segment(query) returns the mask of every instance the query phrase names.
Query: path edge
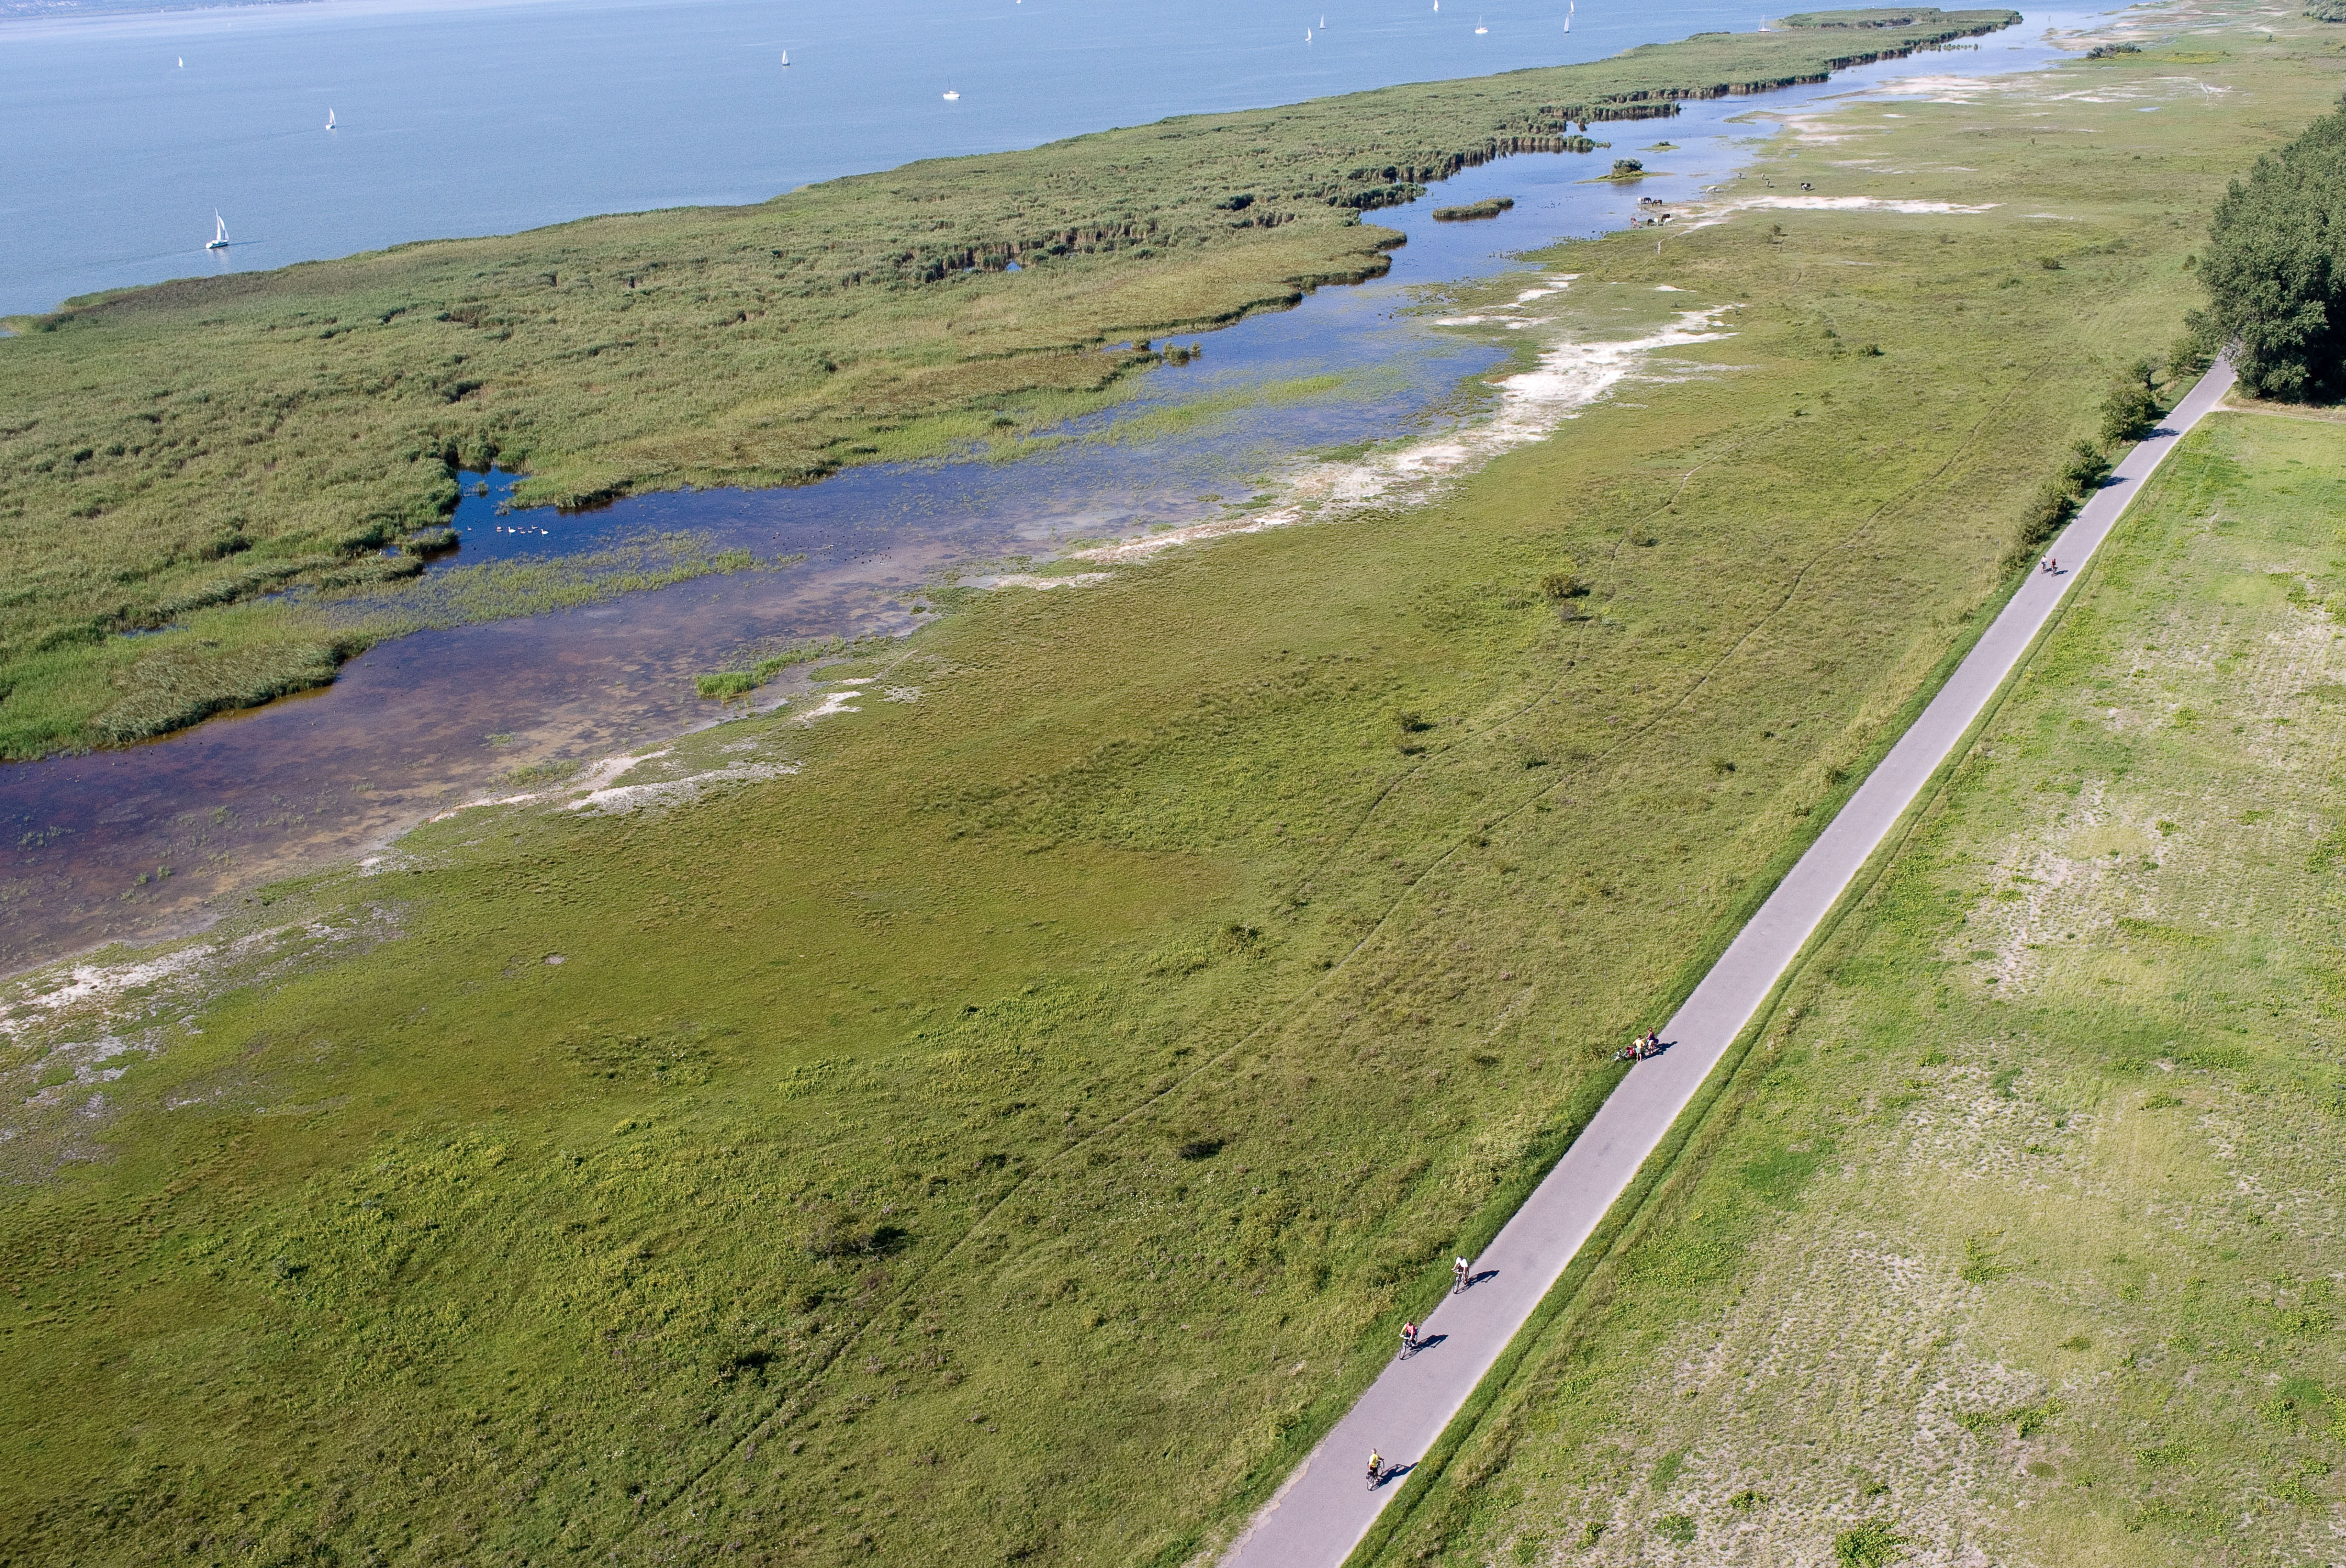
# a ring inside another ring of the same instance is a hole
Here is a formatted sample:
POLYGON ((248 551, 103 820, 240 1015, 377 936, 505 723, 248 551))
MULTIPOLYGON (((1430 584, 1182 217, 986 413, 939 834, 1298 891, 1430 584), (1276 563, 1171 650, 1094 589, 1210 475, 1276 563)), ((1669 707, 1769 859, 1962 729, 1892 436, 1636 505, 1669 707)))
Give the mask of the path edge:
MULTIPOLYGON (((2198 427, 2196 422, 2147 473, 1994 691, 1836 899, 1629 1184, 1403 1482, 1342 1561, 1342 1568, 1375 1568, 1449 1471, 1533 1351, 1580 1303, 1584 1291, 1642 1231, 1657 1199, 1668 1192, 1683 1161, 1725 1126, 1716 1119, 1729 1105, 1753 1047, 1773 1024, 1790 991, 1874 891, 1927 818, 1942 804, 1955 773, 1973 758, 1984 733, 2022 683, 2047 641, 2065 626, 2073 606, 2099 575, 2104 555, 2130 530, 2138 502, 2198 427)), ((1984 606, 1976 631, 1953 647, 1896 716, 1899 721, 1862 771, 1852 770, 1848 794, 1853 795, 1943 688, 2045 554, 2058 545, 2057 535, 1984 606)), ((1752 907, 1754 911, 1790 871, 1790 862, 1769 880, 1752 907)), ((1673 983, 1672 993, 1689 988, 1709 967, 1691 965, 1694 979, 1673 983)), ((1833 820, 1831 816, 1801 841, 1800 854, 1833 820)), ((2200 415, 2230 412, 2220 399, 2200 415)))
MULTIPOLYGON (((1958 626, 1958 635, 1887 718, 1843 781, 1821 795, 1797 833, 1786 839, 1716 918, 1678 969, 1650 993, 1646 1014, 1666 1019, 1678 1010, 1952 677, 2027 580, 2027 573, 2015 573, 1984 595, 1958 626)), ((1338 1386, 1313 1400, 1305 1416, 1243 1480, 1214 1518, 1185 1531, 1138 1563, 1138 1568, 1209 1568, 1233 1554, 1392 1359, 1385 1343, 1404 1318, 1421 1318, 1449 1291, 1451 1273, 1445 1258, 1429 1263, 1392 1308, 1371 1324, 1338 1386)), ((1474 1255, 1504 1228, 1569 1152, 1629 1069, 1601 1064, 1559 1115, 1560 1135, 1543 1140, 1456 1234, 1457 1249, 1474 1255)), ((1378 1518, 1415 1506, 1414 1471, 1378 1518)), ((1551 1291, 1579 1287, 1578 1256, 1551 1291)), ((1517 1334, 1547 1322, 1547 1298, 1517 1334)), ((1486 1379, 1513 1365, 1514 1339, 1486 1379)), ((1590 1241, 1611 1236, 1610 1212, 1590 1241)), ((1382 1537, 1374 1523, 1356 1549, 1382 1537)), ((1643 1166, 1625 1198, 1642 1190, 1643 1166)), ((1460 1413, 1475 1407, 1481 1385, 1460 1413)))

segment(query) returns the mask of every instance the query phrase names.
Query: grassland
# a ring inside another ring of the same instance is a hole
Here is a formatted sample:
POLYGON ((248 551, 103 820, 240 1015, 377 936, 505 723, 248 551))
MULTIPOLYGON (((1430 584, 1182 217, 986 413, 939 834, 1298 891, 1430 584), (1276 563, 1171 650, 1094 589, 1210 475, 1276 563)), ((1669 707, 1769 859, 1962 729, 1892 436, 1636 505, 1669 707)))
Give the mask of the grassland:
POLYGON ((257 617, 220 607, 355 569, 384 545, 438 527, 455 502, 456 470, 496 461, 528 471, 522 503, 572 504, 679 484, 788 484, 869 463, 1007 443, 1117 396, 1116 381, 1162 332, 1290 304, 1308 288, 1379 274, 1399 234, 1361 221, 1458 168, 1510 153, 1593 146, 1575 127, 1674 112, 1675 100, 1821 77, 1832 66, 2002 25, 2011 12, 1922 15, 1901 29, 1703 37, 1589 65, 1391 89, 1251 113, 1182 118, 994 157, 936 161, 803 188, 759 206, 602 217, 510 238, 420 244, 332 262, 167 284, 80 300, 0 341, 0 759, 105 743, 157 707, 141 693, 162 670, 183 690, 216 668, 223 700, 247 690, 234 669, 263 644, 280 672, 331 668, 352 642, 299 606, 274 601, 257 617))
MULTIPOLYGON (((2122 365, 2168 342, 2191 294, 2185 261, 2228 175, 2328 107, 2337 56, 2237 31, 2182 68, 2161 51, 2066 68, 2045 87, 1803 118, 1736 199, 1824 174, 1825 194, 1999 204, 1974 213, 1747 209, 1716 226, 1559 249, 1595 331, 1627 294, 1727 306, 1735 332, 1420 506, 1155 556, 1088 588, 987 596, 842 677, 820 724, 744 718, 590 785, 586 809, 510 804, 432 824, 373 867, 269 891, 230 927, 103 985, 9 999, 1 1313, 0 1556, 43 1561, 519 1563, 584 1553, 626 1561, 1177 1563, 1240 1519, 1382 1360, 1392 1324, 1440 1289, 1447 1253, 1496 1225, 1613 1082, 1604 1049, 1686 986, 1999 597, 2009 536, 2122 365)), ((1812 1146, 1789 1130, 1778 1191, 1813 1204, 1812 1146)))
POLYGON ((2345 811, 2338 515, 2346 497, 2346 423, 2226 413, 2180 451, 1872 894, 1802 974, 1642 1219, 1548 1337, 1387 1559, 1535 1563, 2038 1562, 2066 1563, 2320 1563, 2330 1553, 2346 1420, 2346 1355, 2336 1334, 2341 1013, 2338 867, 2345 811))

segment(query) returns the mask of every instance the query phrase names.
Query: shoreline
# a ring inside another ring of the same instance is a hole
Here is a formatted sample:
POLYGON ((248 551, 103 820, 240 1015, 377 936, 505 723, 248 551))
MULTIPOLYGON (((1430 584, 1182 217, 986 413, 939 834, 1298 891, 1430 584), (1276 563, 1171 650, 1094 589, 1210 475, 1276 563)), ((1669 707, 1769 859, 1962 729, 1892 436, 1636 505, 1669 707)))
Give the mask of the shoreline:
MULTIPOLYGON (((1668 331, 1629 341, 1571 341, 1554 342, 1533 362, 1508 372, 1476 373, 1467 380, 1494 386, 1493 410, 1455 427, 1379 450, 1363 462, 1308 463, 1280 479, 1274 506, 1056 554, 1060 570, 1086 559, 1107 564, 1138 560, 1169 548, 1229 535, 1334 519, 1367 507, 1423 504, 1449 481, 1474 471, 1503 452, 1548 437, 1560 423, 1611 392, 1625 378, 1651 378, 1646 361, 1675 343, 1707 341, 1709 331, 1668 331), (1600 359, 1606 363, 1594 383, 1578 388, 1544 383, 1589 369, 1600 359)), ((332 850, 317 866, 378 854, 424 820, 497 796, 477 790, 454 807, 423 806, 349 851, 332 850)), ((85 957, 117 941, 148 943, 198 935, 225 911, 199 909, 140 932, 100 939, 69 956, 85 957)), ((1097 575, 1041 575, 1029 573, 994 576, 970 585, 987 587, 1087 585, 1097 575)), ((1576 280, 1567 274, 1531 278, 1535 286, 1516 295, 1507 310, 1568 290, 1576 280)), ((1500 325, 1504 311, 1466 318, 1436 319, 1436 326, 1500 325)), ((656 738, 589 759, 603 766, 667 740, 656 738)), ((668 739, 700 732, 734 716, 717 713, 671 732, 668 739)), ((20 974, 62 959, 50 955, 10 969, 20 974)), ((1693 313, 1715 328, 1726 304, 1693 313)), ((290 869, 265 875, 266 881, 311 872, 290 869)), ((1503 323, 1517 328, 1539 325, 1531 319, 1503 323)))
MULTIPOLYGON (((365 881, 340 871, 282 886, 152 992, 83 993, 15 1037, 22 1134, 0 1145, 28 1185, 12 1244, 27 1259, 16 1514, 19 1556, 154 1555, 244 1519, 316 1554, 460 1542, 479 1554, 741 1550, 824 1561, 1190 1562, 1239 1530, 1443 1289, 1593 1115, 1620 1037, 1666 1009, 1983 615, 2026 485, 2089 428, 2113 359, 2152 352, 2189 299, 2188 226, 2290 115, 2327 112, 2331 76, 2318 47, 2208 74, 2264 109, 2098 63, 2006 79, 1974 107, 1853 97, 1778 137, 1742 185, 1999 204, 1984 213, 1768 212, 1674 237, 1614 233, 1539 260, 1583 277, 1522 313, 1598 305, 1600 330, 1737 300, 1733 341, 1690 352, 1754 369, 1596 404, 1566 435, 1487 466, 1423 514, 1384 507, 1338 532, 1298 527, 1133 564, 1083 592, 976 599, 924 639, 837 674, 878 695, 809 731, 768 718, 713 730, 607 786, 790 762, 797 774, 624 817, 508 806, 425 829, 365 881), (105 1440, 137 1422, 140 1468, 111 1493, 105 1440), (233 952, 224 944, 270 917, 289 933, 233 952), (2051 102, 2076 136, 2031 146, 2051 102), (2116 132, 2143 161, 2078 158, 2116 132)), ((1634 1555, 1675 1499, 1621 1488, 1690 1440, 1636 1425, 1619 1459, 1583 1460, 1675 1395, 1668 1346, 1651 1399, 1540 1375, 1509 1390, 1487 1453, 1529 1462, 1475 1493, 1434 1487, 1387 1557, 1516 1555, 1467 1512, 1553 1469, 1573 1492, 1518 1512, 1527 1530, 1615 1519, 1634 1555), (1579 1448, 1533 1447, 1555 1415, 1579 1448)), ((1817 1479, 1770 1523, 1777 1556, 1830 1557, 1872 1428, 1818 1431, 1817 1479)), ((1990 1522, 2044 1493, 2004 1466, 1948 1504, 1990 1522)), ((1489 315, 1530 283, 1509 278, 1420 299, 1446 316, 1489 315)), ((1727 1542, 1735 1471, 1704 1473, 1703 1538, 1727 1542)), ((1632 1322, 1681 1322, 1677 1253, 1632 1322)), ((1725 1237, 1780 1231, 1779 1204, 1751 1202, 1725 1237)), ((2096 1518, 2123 1522, 2127 1500, 2068 1489, 2096 1518)), ((1943 1478, 1918 1464, 1888 1478, 1917 1496, 1943 1478)), ((1535 1363, 1583 1369, 1577 1337, 1535 1363)), ((1806 1133, 1765 1124, 1756 1158, 1806 1133)))

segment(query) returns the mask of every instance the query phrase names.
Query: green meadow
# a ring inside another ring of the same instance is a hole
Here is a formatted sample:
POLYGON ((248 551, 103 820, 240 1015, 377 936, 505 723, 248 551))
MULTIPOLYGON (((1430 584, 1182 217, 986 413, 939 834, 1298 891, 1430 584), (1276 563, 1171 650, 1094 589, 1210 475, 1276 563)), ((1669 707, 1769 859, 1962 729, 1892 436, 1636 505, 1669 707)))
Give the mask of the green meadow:
MULTIPOLYGON (((1616 1080, 1609 1048, 1681 994, 2002 601, 2012 539, 2129 363, 2162 355, 2196 296, 2189 262, 2227 178, 2330 106, 2338 53, 2238 26, 1988 90, 1803 115, 1724 199, 1820 193, 1985 209, 1745 207, 1710 227, 1608 236, 1532 259, 1580 275, 1563 301, 1596 334, 1637 299, 1723 309, 1727 337, 1674 349, 1612 398, 1421 504, 1156 555, 1087 586, 974 595, 908 642, 822 668, 819 690, 546 792, 427 824, 372 863, 268 889, 204 939, 6 992, 0 1310, 0 1556, 53 1563, 1187 1563, 1229 1535, 1384 1360, 1392 1330, 1514 1207, 1616 1080)), ((1379 1551, 1531 1562, 1595 1549, 1701 1557, 1739 1519, 1809 1548, 1936 1539, 1905 1449, 1866 1424, 1942 1383, 1969 1475, 2031 1502, 2028 1528, 2228 1532, 2239 1475, 2319 1493, 2329 1405, 2310 1227, 2323 1069, 2307 1053, 2319 987, 2218 977, 2223 963, 2312 964, 2326 818, 2258 792, 2320 769, 2331 428, 2241 415, 2171 473, 2161 505, 2188 543, 2093 579, 1961 809, 1875 895, 1909 911, 1811 977, 1733 1117, 1633 1216, 1604 1301, 1557 1317, 1450 1464, 1414 1482, 1379 1551), (1797 1298, 1794 1349, 1841 1358, 1848 1392, 1819 1400, 1775 1360, 1699 1381, 1713 1319, 1758 1336, 1797 1298), (1700 1401, 1714 1383, 1810 1423, 1713 1499, 1737 1426, 1700 1401), (2266 858, 2261 908, 2296 910, 2304 959, 2232 905, 2210 800, 2266 858), (2206 879, 2126 907, 2140 953, 2100 989, 2088 892, 2169 876, 2206 879), (1872 1325, 1960 1343, 1906 1382, 1872 1325), (2178 1398, 2153 1438, 2065 1411, 2178 1398), (1950 948, 1942 870, 1998 912, 1950 948), (2298 1132, 2290 1159, 2235 1193, 2217 1167, 2298 1132), (1943 1166, 1936 1186, 1871 1152, 1920 1128, 1943 1166), (2107 1242, 2058 1224, 2060 1184, 2116 1214, 2107 1242), (2149 802, 2153 759, 2196 775, 2201 811, 2149 802), (1862 1461, 1888 1490, 1838 1502, 1807 1490, 1862 1461), (2225 500, 2291 486, 2295 534, 2225 500), (2113 1128, 2157 1153, 2082 1173, 2113 1128), (2057 1033, 2073 968, 2096 1043, 2057 1033), (2309 1348, 2269 1390, 2238 1369, 2309 1348), (1908 1227, 1854 1233, 1906 1195, 1908 1227)))
POLYGON ((1635 1220, 1534 1349, 1377 1561, 1729 1563, 1950 1561, 2131 1564, 2323 1562, 2346 1459, 2346 1350, 2341 1350, 2334 1213, 2341 1170, 2341 771, 2346 744, 2338 517, 2346 500, 2346 423, 2267 412, 2211 416, 2145 494, 2028 669, 1854 909, 1793 983, 1635 1220))
POLYGON ((755 206, 606 216, 512 237, 426 243, 270 272, 192 280, 76 300, 0 341, 0 759, 135 739, 293 687, 316 684, 366 640, 284 590, 413 570, 379 551, 434 538, 456 502, 457 472, 496 462, 527 473, 522 503, 571 505, 681 485, 804 484, 850 464, 1002 449, 1120 398, 1127 370, 1186 354, 1151 347, 1162 334, 1295 304, 1306 289, 1381 274, 1400 233, 1362 220, 1460 168, 1510 153, 1594 148, 1576 127, 1674 113, 1674 101, 1820 78, 1835 66, 2004 26, 2012 12, 1925 10, 1899 28, 1706 36, 1588 65, 1393 88, 1247 113, 1186 117, 996 156, 933 161, 802 188, 755 206))

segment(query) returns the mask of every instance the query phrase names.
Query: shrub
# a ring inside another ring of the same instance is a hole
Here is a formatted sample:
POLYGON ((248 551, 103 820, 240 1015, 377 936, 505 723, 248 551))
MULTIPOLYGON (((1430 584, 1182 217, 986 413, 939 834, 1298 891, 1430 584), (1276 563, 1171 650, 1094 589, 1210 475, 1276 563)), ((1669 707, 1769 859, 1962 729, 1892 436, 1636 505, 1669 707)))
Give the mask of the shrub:
POLYGON ((1539 584, 1540 591, 1548 600, 1558 601, 1586 596, 1592 589, 1587 582, 1570 571, 1556 571, 1543 575, 1539 584))
POLYGON ((2003 563, 2005 571, 2016 570, 2026 565, 2067 521, 2075 508, 2075 496, 2069 486, 2060 479, 2047 481, 2033 498, 2016 531, 2003 563))
POLYGON ((1835 1562, 1839 1568, 1885 1568, 1903 1557, 1904 1538, 1897 1533, 1887 1522, 1875 1518, 1838 1534, 1834 1542, 1835 1562))
POLYGON ((2147 380, 2124 382, 2109 392, 2102 407, 2101 439, 2106 444, 2114 445, 2139 441, 2150 433, 2164 411, 2147 380))
POLYGON ((2205 372, 2220 346, 2220 338, 2204 312, 2193 311, 2187 314, 2185 326, 2167 352, 2166 362, 2169 375, 2176 378, 2195 377, 2205 372))
POLYGON ((1643 174, 1643 166, 1641 160, 1627 158, 1617 158, 1612 165, 1610 178, 1635 178, 1643 174))
POLYGON ((2062 473, 2061 479, 2074 497, 2082 498, 2099 487, 2108 477, 2113 465, 2102 450, 2092 443, 2080 440, 2073 445, 2068 461, 2062 473))
POLYGON ((902 1246, 910 1237, 900 1227, 868 1224, 843 1205, 825 1202, 811 1210, 809 1226, 803 1236, 802 1246, 811 1257, 832 1259, 885 1254, 902 1246))
POLYGON ((2304 7, 2304 14, 2313 19, 2325 22, 2337 23, 2346 22, 2346 0, 2310 0, 2304 7))

